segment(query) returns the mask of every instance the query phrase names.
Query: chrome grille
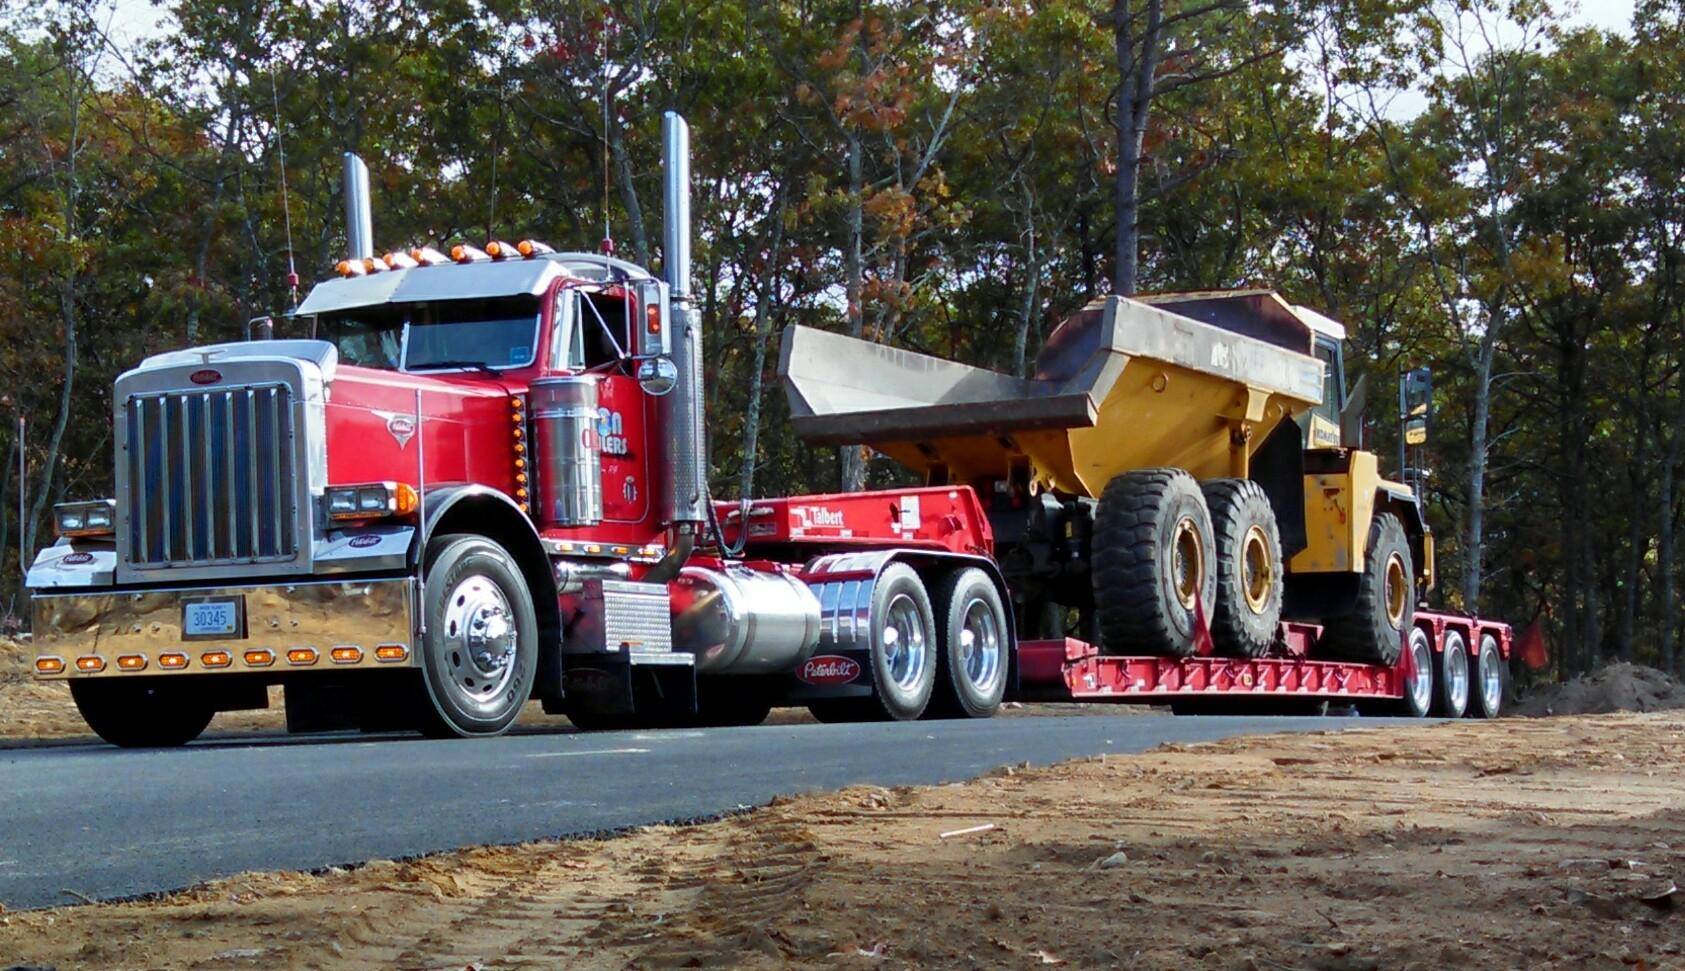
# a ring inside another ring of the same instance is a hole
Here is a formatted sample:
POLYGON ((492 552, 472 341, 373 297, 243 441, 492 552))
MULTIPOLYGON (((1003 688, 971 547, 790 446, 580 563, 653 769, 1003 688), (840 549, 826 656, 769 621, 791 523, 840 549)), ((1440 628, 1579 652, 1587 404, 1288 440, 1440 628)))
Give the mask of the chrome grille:
POLYGON ((295 510, 296 477, 291 388, 283 383, 254 386, 132 395, 125 403, 129 487, 125 510, 130 564, 142 567, 293 560, 298 544, 295 510))

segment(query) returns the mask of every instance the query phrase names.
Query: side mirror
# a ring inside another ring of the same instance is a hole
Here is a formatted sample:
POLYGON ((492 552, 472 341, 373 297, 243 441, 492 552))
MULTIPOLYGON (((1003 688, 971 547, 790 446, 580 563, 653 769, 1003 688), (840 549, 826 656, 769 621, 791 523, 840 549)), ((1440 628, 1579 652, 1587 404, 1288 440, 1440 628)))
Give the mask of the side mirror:
MULTIPOLYGON (((633 322, 635 331, 632 338, 634 356, 643 359, 665 358, 671 354, 671 329, 670 304, 667 286, 663 282, 650 280, 636 284, 634 290, 639 311, 639 319, 633 322)), ((640 366, 640 381, 643 372, 640 366)))
POLYGON ((664 356, 644 358, 638 365, 637 376, 640 385, 644 391, 654 397, 662 397, 673 391, 678 381, 678 369, 670 358, 664 356))

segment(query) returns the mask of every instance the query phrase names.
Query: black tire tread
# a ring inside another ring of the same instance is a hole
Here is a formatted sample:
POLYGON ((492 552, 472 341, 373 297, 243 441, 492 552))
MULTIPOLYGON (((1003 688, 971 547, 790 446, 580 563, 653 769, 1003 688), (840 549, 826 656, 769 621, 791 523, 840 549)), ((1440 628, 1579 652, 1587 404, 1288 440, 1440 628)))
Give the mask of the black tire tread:
POLYGON ((1210 621, 1211 634, 1218 653, 1249 658, 1263 657, 1274 646, 1283 600, 1283 559, 1279 533, 1268 497, 1258 483, 1250 479, 1227 478, 1201 482, 1211 519, 1219 578, 1218 593, 1210 621), (1241 543, 1250 524, 1233 521, 1243 516, 1248 506, 1260 503, 1267 512, 1266 532, 1275 564, 1272 617, 1267 618, 1267 633, 1249 629, 1241 612, 1245 608, 1226 595, 1225 577, 1231 570, 1230 564, 1242 554, 1241 543))
MULTIPOLYGON (((1403 647, 1403 636, 1392 640, 1377 637, 1376 618, 1384 614, 1384 580, 1376 576, 1375 561, 1376 551, 1397 544, 1404 552, 1408 574, 1414 571, 1407 537, 1397 516, 1391 513, 1376 513, 1372 518, 1367 542, 1364 569, 1359 576, 1358 592, 1349 610, 1326 618, 1320 648, 1329 655, 1360 662, 1392 665, 1397 663, 1403 647)), ((1403 633, 1408 634, 1413 622, 1415 599, 1413 590, 1404 619, 1403 633)))
POLYGON ((1188 472, 1173 467, 1131 471, 1114 477, 1104 488, 1094 524, 1092 565, 1096 616, 1102 644, 1109 653, 1142 653, 1183 657, 1191 655, 1195 646, 1192 638, 1182 638, 1174 628, 1162 600, 1156 553, 1158 518, 1181 481, 1197 488, 1188 472))

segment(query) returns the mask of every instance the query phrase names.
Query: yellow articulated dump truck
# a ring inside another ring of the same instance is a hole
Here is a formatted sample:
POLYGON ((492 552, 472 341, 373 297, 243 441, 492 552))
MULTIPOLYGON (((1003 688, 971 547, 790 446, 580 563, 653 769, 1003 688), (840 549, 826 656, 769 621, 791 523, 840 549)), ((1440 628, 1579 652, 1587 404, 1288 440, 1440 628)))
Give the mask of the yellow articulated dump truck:
POLYGON ((1433 543, 1413 489, 1380 476, 1376 455, 1357 447, 1357 402, 1348 410, 1341 351, 1344 327, 1267 289, 1104 298, 1091 303, 1056 327, 1036 359, 1032 377, 1021 378, 810 328, 793 327, 784 334, 780 365, 797 433, 812 444, 867 444, 924 476, 928 484, 969 484, 984 498, 1024 638, 1080 635, 1110 653, 1189 657, 1207 632, 1217 654, 1255 659, 1277 647, 1286 620, 1321 624, 1316 650, 1326 657, 1390 665, 1397 662, 1419 598, 1433 585, 1433 543))

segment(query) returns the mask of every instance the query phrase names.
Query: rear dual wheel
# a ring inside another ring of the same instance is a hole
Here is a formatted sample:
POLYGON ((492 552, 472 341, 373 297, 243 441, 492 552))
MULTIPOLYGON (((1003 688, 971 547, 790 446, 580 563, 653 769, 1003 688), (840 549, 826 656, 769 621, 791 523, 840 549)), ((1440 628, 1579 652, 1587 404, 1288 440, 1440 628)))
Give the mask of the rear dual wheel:
POLYGON ((874 586, 871 607, 871 641, 868 661, 872 670, 874 694, 867 698, 826 699, 809 704, 809 710, 819 722, 831 723, 886 720, 906 721, 920 718, 930 704, 937 678, 937 633, 929 594, 918 574, 907 564, 891 563, 880 573, 874 586))
POLYGON ((1473 683, 1469 701, 1469 714, 1481 718, 1497 718, 1501 712, 1505 695, 1506 669, 1496 638, 1489 634, 1482 634, 1473 665, 1473 683))

